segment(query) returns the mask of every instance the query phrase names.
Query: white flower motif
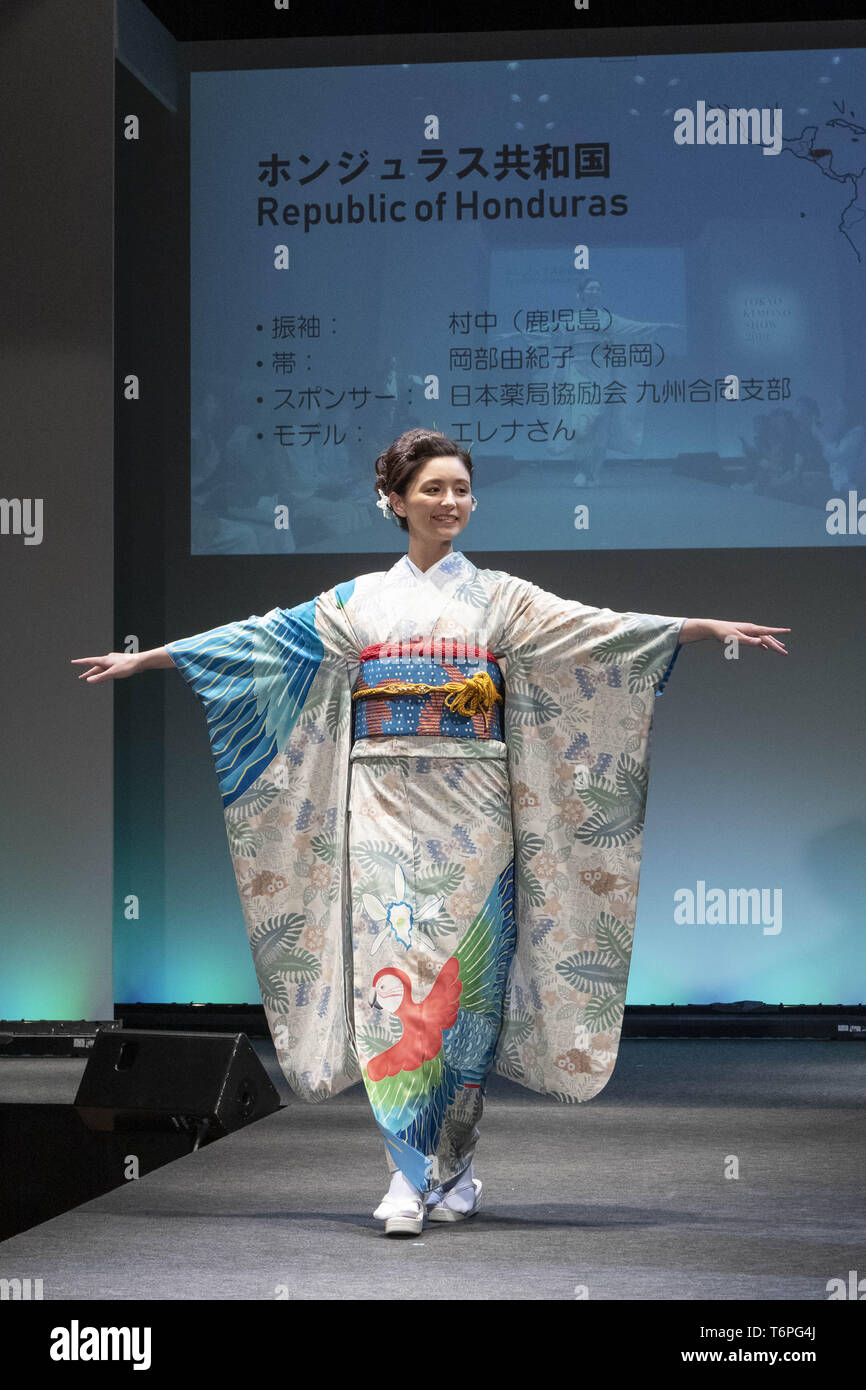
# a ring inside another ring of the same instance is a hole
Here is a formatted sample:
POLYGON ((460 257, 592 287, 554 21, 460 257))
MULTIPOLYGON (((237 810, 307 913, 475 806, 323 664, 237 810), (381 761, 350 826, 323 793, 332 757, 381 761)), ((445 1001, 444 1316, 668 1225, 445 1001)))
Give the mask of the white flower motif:
POLYGON ((370 947, 370 955, 375 954, 389 933, 407 950, 414 944, 430 951, 436 949, 419 928, 413 943, 413 928, 420 922, 437 914, 444 901, 444 897, 430 899, 416 916, 405 897, 406 883, 403 868, 398 864, 395 868, 395 883, 394 900, 387 905, 374 895, 364 894, 362 898, 364 908, 373 921, 381 924, 370 947))

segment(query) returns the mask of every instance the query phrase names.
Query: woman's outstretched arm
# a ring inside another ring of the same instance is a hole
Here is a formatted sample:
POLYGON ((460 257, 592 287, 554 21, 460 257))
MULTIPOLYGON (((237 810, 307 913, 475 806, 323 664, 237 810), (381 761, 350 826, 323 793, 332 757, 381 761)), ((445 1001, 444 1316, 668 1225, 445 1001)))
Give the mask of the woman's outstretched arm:
POLYGON ((771 634, 791 631, 790 628, 774 627, 746 622, 739 622, 723 620, 688 618, 683 624, 679 638, 679 645, 712 638, 721 641, 734 637, 747 644, 758 645, 787 654, 786 647, 771 634))
POLYGON ((88 668, 79 675, 78 679, 91 683, 128 677, 143 670, 174 667, 175 663, 164 645, 144 652, 132 653, 110 652, 101 656, 71 659, 71 664, 82 664, 88 668))

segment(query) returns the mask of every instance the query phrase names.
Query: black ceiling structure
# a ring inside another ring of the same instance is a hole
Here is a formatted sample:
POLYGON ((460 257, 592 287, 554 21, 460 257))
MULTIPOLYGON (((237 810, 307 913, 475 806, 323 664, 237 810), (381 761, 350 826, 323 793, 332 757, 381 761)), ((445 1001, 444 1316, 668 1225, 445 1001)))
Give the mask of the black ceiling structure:
POLYGON ((697 5, 691 0, 588 0, 586 9, 575 8, 574 0, 550 0, 532 7, 509 0, 478 0, 469 4, 455 0, 437 0, 436 4, 382 3, 350 3, 344 0, 321 4, 313 0, 197 0, 144 0, 149 10, 179 42, 308 37, 316 36, 427 33, 469 33, 637 27, 653 28, 682 25, 813 22, 817 33, 829 20, 863 20, 863 0, 828 0, 819 7, 809 0, 728 0, 723 6, 697 5))

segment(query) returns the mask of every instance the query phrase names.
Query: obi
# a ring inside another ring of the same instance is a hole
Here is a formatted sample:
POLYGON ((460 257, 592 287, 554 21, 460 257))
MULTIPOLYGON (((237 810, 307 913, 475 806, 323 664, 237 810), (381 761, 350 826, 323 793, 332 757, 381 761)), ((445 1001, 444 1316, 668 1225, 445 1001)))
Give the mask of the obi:
POLYGON ((488 651, 456 640, 439 638, 378 644, 367 647, 360 654, 360 672, 353 690, 353 739, 382 735, 441 735, 474 739, 503 739, 504 680, 495 656, 488 651))

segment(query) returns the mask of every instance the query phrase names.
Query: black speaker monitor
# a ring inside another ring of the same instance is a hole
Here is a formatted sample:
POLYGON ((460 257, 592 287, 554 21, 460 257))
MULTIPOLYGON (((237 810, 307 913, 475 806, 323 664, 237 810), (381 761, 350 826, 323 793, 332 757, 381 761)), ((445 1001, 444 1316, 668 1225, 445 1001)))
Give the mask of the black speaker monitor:
POLYGON ((220 1137, 280 1109, 279 1095, 245 1033, 168 1032, 120 1029, 97 1033, 74 1103, 86 1127, 98 1130, 197 1129, 199 1139, 220 1137))

